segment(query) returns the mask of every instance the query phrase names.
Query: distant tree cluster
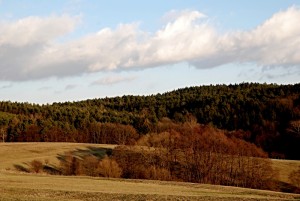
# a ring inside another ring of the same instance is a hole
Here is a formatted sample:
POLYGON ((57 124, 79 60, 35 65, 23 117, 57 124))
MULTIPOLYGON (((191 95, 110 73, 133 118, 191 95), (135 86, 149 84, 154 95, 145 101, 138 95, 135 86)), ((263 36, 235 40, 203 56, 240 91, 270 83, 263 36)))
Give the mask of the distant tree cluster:
POLYGON ((84 175, 96 177, 103 177, 120 178, 122 174, 122 170, 114 159, 112 159, 107 156, 106 156, 102 159, 100 159, 94 156, 86 156, 82 158, 78 158, 70 153, 65 156, 65 158, 61 161, 59 169, 61 174, 66 175, 84 175))
POLYGON ((276 173, 272 168, 270 159, 268 159, 266 153, 252 144, 233 137, 227 137, 223 131, 212 127, 193 123, 184 123, 179 126, 171 122, 166 122, 159 125, 160 133, 154 133, 145 135, 133 146, 126 146, 122 145, 115 148, 109 156, 105 156, 100 158, 93 155, 89 155, 81 157, 75 154, 67 153, 61 160, 59 168, 61 174, 68 175, 81 175, 123 178, 160 180, 193 182, 235 186, 262 189, 267 189, 276 190, 276 173))
POLYGON ((252 143, 266 151, 270 157, 279 158, 300 159, 300 136, 299 132, 300 110, 300 84, 288 85, 244 83, 232 85, 215 85, 184 88, 162 94, 147 96, 128 96, 88 100, 77 102, 54 103, 45 105, 0 101, 0 142, 30 141, 47 142, 75 142, 98 143, 127 144, 133 144, 145 136, 154 133, 160 134, 160 125, 165 119, 169 119, 175 124, 181 125, 181 123, 194 121, 204 125, 209 125, 224 130, 225 135, 252 143))

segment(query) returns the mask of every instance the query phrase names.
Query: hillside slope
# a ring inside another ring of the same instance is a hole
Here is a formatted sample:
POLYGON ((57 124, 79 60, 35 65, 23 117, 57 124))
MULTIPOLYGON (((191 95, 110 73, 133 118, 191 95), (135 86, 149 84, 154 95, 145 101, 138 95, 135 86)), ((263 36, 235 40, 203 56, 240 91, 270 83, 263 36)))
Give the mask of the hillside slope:
POLYGON ((56 176, 20 174, 0 172, 0 200, 6 201, 11 200, 71 200, 294 200, 299 199, 299 195, 257 190, 229 187, 197 184, 174 182, 146 181, 120 180, 84 177, 72 177, 56 176))
MULTIPOLYGON (((8 201, 9 200, 110 200, 242 200, 288 200, 299 199, 300 195, 258 190, 230 187, 179 182, 168 182, 141 180, 107 179, 103 178, 83 177, 73 177, 20 173, 13 170, 14 165, 23 165, 35 159, 43 161, 46 159, 53 163, 57 163, 59 155, 69 151, 80 150, 91 150, 91 147, 100 148, 113 149, 116 145, 79 144, 73 143, 9 143, 0 145, 0 200, 8 201)), ((281 162, 277 163, 278 160, 274 160, 276 168, 282 165, 282 170, 286 170, 284 166, 281 162)), ((298 165, 300 161, 294 161, 294 164, 298 165)), ((289 161, 290 166, 293 161, 289 161)))
POLYGON ((155 95, 145 96, 133 96, 129 95, 120 97, 94 99, 75 102, 56 103, 43 105, 5 101, 0 101, 0 139, 9 142, 68 142, 112 144, 128 144, 138 140, 144 134, 157 132, 159 126, 164 120, 169 119, 179 125, 185 122, 196 121, 201 124, 214 126, 225 131, 230 135, 235 132, 234 136, 260 147, 273 158, 300 159, 299 152, 300 135, 297 129, 300 121, 300 84, 286 85, 246 83, 231 85, 217 85, 189 87, 155 95))
POLYGON ((33 142, 31 143, 4 143, 0 144, 0 169, 13 169, 14 165, 25 165, 29 162, 35 159, 39 160, 43 162, 46 160, 52 164, 57 165, 59 161, 58 156, 67 152, 77 150, 87 150, 89 147, 113 149, 116 145, 91 144, 79 143, 43 143, 33 142))

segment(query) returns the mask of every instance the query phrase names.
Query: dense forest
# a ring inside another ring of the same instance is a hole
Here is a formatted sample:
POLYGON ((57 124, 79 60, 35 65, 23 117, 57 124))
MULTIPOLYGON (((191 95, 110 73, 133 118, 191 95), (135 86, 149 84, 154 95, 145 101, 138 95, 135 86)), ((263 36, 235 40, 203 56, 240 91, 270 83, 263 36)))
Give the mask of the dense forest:
POLYGON ((207 126, 211 128, 221 130, 227 138, 242 141, 266 152, 269 157, 274 158, 300 159, 300 84, 286 85, 247 83, 229 85, 216 85, 189 87, 155 95, 145 96, 134 96, 128 95, 120 97, 95 99, 76 102, 57 103, 42 105, 4 101, 0 102, 0 139, 4 142, 26 142, 30 141, 47 142, 74 142, 124 144, 135 144, 150 136, 158 136, 165 132, 178 132, 180 136, 187 137, 177 128, 187 124, 194 124, 198 126, 207 126))

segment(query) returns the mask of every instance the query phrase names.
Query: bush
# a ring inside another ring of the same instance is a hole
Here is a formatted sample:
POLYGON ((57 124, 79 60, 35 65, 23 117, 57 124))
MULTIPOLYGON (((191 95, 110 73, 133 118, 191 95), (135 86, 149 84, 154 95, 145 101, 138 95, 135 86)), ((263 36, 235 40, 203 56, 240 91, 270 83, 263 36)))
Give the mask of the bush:
POLYGON ((63 175, 80 175, 81 173, 81 163, 80 159, 72 155, 72 153, 66 153, 65 157, 60 161, 60 170, 63 175))
POLYGON ((97 167, 98 169, 99 159, 97 157, 93 156, 87 156, 86 158, 85 156, 81 162, 81 173, 88 176, 98 176, 97 167))
POLYGON ((43 163, 41 161, 37 160, 34 160, 30 162, 30 168, 31 172, 38 173, 42 172, 43 168, 43 163))
POLYGON ((105 177, 120 178, 122 174, 122 170, 119 166, 117 162, 113 159, 110 159, 110 158, 106 156, 104 159, 99 162, 97 171, 101 177, 102 176, 105 177))
POLYGON ((148 168, 145 171, 145 173, 146 179, 157 180, 167 181, 172 180, 172 177, 170 171, 164 168, 154 167, 156 166, 152 166, 148 168))

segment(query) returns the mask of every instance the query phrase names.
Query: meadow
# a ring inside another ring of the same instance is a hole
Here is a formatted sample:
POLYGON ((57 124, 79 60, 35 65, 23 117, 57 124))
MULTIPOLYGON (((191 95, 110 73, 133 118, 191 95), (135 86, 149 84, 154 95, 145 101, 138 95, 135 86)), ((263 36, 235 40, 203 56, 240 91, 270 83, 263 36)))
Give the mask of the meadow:
MULTIPOLYGON (((58 156, 70 151, 87 150, 91 150, 91 147, 98 148, 113 149, 116 145, 64 143, 4 143, 0 145, 0 200, 6 201, 15 200, 115 200, 295 200, 300 199, 300 195, 287 193, 223 186, 212 185, 181 182, 173 182, 146 180, 112 179, 96 177, 78 176, 68 176, 48 175, 44 173, 37 174, 31 173, 25 173, 14 170, 16 165, 27 167, 29 162, 36 159, 40 161, 58 165, 59 161, 58 156)), ((279 181, 288 182, 287 176, 289 172, 295 169, 300 165, 300 161, 272 160, 273 166, 279 170, 279 181)))

